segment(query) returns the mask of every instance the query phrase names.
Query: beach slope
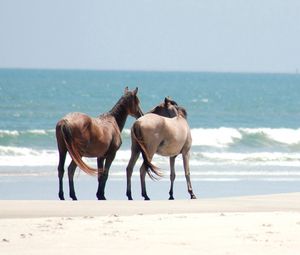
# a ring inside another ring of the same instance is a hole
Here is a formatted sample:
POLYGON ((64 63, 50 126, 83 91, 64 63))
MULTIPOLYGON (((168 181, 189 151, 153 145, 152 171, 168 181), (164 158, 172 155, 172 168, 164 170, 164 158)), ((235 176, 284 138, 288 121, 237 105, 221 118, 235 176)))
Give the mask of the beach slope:
POLYGON ((0 254, 75 254, 164 254, 267 254, 298 254, 300 250, 300 193, 233 198, 163 201, 28 201, 4 200, 0 201, 0 254))

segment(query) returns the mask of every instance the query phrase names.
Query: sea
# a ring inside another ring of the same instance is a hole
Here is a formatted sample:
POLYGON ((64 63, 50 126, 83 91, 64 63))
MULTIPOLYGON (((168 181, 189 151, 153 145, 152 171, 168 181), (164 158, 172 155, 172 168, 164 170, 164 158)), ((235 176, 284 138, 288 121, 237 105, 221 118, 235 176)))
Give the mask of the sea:
MULTIPOLYGON (((132 89, 138 87, 138 94, 142 108, 145 113, 163 101, 166 96, 170 97, 180 105, 186 108, 193 141, 190 159, 191 178, 194 192, 198 198, 252 195, 291 192, 300 192, 300 74, 223 73, 203 72, 102 71, 92 70, 52 70, 0 69, 0 199, 58 199, 58 181, 57 174, 58 154, 55 136, 55 128, 57 121, 69 112, 82 112, 94 117, 109 111, 123 94, 126 86, 132 89)), ((130 157, 130 128, 136 119, 129 116, 122 134, 123 143, 111 167, 106 189, 106 199, 126 200, 126 167, 130 157)), ((150 198, 158 200, 168 199, 169 185, 169 158, 155 155, 153 163, 162 169, 165 176, 156 182, 147 177, 147 190, 150 198)), ((77 169, 74 180, 78 199, 96 199, 97 178, 89 176, 77 169)), ((176 177, 174 191, 175 199, 190 199, 187 191, 181 155, 176 158, 176 177)), ((140 193, 139 168, 143 162, 140 157, 134 169, 132 190, 134 199, 142 199, 140 193)), ((64 190, 68 199, 68 181, 65 173, 64 190)), ((83 159, 92 166, 96 166, 96 159, 83 159)), ((71 160, 68 156, 65 169, 71 160)))

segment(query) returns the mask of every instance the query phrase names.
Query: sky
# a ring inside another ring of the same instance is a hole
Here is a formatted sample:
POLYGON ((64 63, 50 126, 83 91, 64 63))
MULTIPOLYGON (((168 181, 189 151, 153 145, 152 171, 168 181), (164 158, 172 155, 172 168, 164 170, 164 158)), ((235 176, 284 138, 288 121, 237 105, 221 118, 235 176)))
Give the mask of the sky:
POLYGON ((300 0, 109 0, 105 1, 97 0, 0 0, 0 68, 31 68, 72 69, 121 70, 192 71, 233 72, 284 72, 293 73, 300 70, 300 0))

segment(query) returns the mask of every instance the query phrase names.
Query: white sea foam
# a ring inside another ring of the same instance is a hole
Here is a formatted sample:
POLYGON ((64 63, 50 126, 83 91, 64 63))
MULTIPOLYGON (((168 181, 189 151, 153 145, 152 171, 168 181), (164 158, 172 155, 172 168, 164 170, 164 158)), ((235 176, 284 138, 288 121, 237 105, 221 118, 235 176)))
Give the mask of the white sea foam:
POLYGON ((12 131, 8 130, 0 130, 0 137, 9 136, 18 136, 20 134, 19 131, 13 130, 12 131))
MULTIPOLYGON (((192 152, 191 157, 190 164, 194 166, 211 165, 217 164, 220 165, 245 165, 249 164, 266 166, 267 165, 294 166, 300 166, 300 153, 269 152, 242 153, 224 152, 192 152)), ((40 150, 23 147, 0 146, 0 166, 26 166, 57 165, 58 161, 58 154, 57 150, 40 150)), ((114 163, 115 165, 126 166, 130 158, 131 152, 130 150, 124 150, 120 149, 117 153, 114 163)), ((169 164, 169 158, 155 155, 152 161, 158 164, 169 164)), ((92 164, 96 164, 95 159, 85 158, 83 159, 92 164)), ((179 155, 176 160, 180 162, 183 158, 179 155)), ((139 165, 143 162, 140 156, 139 165)))
POLYGON ((300 128, 298 129, 278 128, 279 129, 265 128, 258 128, 254 129, 246 128, 241 128, 240 131, 250 134, 263 134, 267 136, 270 139, 280 143, 293 145, 291 144, 296 144, 300 143, 300 128))
POLYGON ((300 129, 276 128, 278 129, 266 128, 235 128, 219 127, 221 128, 210 129, 200 128, 192 129, 191 132, 193 140, 193 145, 200 146, 207 146, 221 148, 227 148, 235 143, 247 140, 246 142, 251 143, 255 138, 257 143, 266 144, 279 143, 287 145, 295 145, 300 143, 300 129))
POLYGON ((191 131, 193 141, 193 145, 204 146, 221 147, 226 147, 234 143, 234 139, 241 139, 242 137, 241 133, 236 129, 232 128, 228 128, 222 127, 223 128, 209 129, 205 129, 201 128, 193 129, 191 131))
POLYGON ((22 131, 14 130, 0 130, 0 137, 11 136, 17 136, 29 134, 46 135, 50 133, 50 134, 55 132, 55 130, 53 129, 47 129, 49 130, 41 129, 34 129, 30 130, 20 130, 22 131))

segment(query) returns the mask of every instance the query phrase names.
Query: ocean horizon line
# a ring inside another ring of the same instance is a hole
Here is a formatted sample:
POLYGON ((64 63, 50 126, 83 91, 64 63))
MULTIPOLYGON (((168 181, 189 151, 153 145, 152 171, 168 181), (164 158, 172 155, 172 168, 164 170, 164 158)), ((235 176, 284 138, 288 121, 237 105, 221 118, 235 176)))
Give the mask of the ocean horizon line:
POLYGON ((81 68, 62 68, 56 67, 58 68, 46 67, 48 68, 40 67, 0 67, 0 69, 5 71, 9 70, 14 71, 59 71, 73 72, 75 71, 82 72, 107 72, 111 73, 115 72, 134 73, 163 73, 170 74, 174 73, 193 74, 193 73, 198 74, 223 74, 252 75, 250 74, 257 75, 300 75, 298 68, 293 71, 252 71, 240 70, 242 71, 234 70, 188 70, 164 69, 166 70, 152 69, 113 69, 81 68))

